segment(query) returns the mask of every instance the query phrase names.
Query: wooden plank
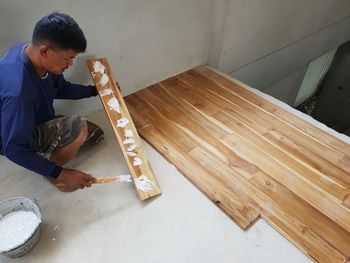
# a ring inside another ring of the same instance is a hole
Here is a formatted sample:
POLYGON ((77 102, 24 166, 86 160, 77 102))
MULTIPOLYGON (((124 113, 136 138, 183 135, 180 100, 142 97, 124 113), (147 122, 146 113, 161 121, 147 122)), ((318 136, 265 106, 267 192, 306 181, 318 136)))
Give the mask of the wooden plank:
MULTIPOLYGON (((241 87, 237 84, 217 73, 205 66, 199 66, 193 70, 201 75, 201 76, 214 82, 219 86, 227 88, 233 91, 256 105, 262 109, 276 116, 282 121, 287 123, 297 128, 301 131, 318 140, 321 141, 331 147, 336 151, 340 151, 344 153, 348 156, 350 155, 350 145, 340 140, 328 133, 318 128, 306 121, 298 117, 282 108, 263 98, 246 89, 241 87)), ((345 158, 344 161, 349 160, 348 158, 345 158)))
POLYGON ((216 177, 209 174, 199 164, 195 164, 184 154, 184 150, 180 148, 174 147, 173 139, 167 137, 156 128, 150 126, 140 132, 146 138, 153 138, 149 142, 158 149, 163 149, 163 152, 168 152, 164 156, 169 160, 174 160, 173 164, 200 190, 219 207, 243 229, 249 228, 259 217, 259 213, 248 203, 244 197, 247 195, 243 190, 234 185, 228 186, 225 181, 222 181, 220 177, 216 177), (212 184, 216 186, 214 190, 212 184), (160 132, 163 136, 159 136, 160 132))
MULTIPOLYGON (((249 103, 238 96, 216 85, 212 82, 203 80, 203 78, 189 79, 188 73, 184 73, 178 78, 185 83, 193 88, 197 87, 202 87, 218 94, 236 106, 242 107, 240 111, 232 110, 228 113, 237 115, 246 124, 253 128, 272 142, 278 145, 283 149, 293 154, 294 158, 299 160, 299 162, 306 163, 312 167, 333 179, 344 188, 350 189, 350 178, 349 173, 345 171, 347 164, 342 166, 341 162, 346 157, 345 154, 334 152, 326 148, 321 144, 314 140, 310 142, 309 138, 300 132, 295 130, 290 130, 283 122, 279 122, 270 114, 260 111, 249 103)), ((196 93, 192 90, 191 96, 192 100, 196 93)), ((196 88, 196 92, 200 92, 200 88, 196 88)), ((183 92, 187 91, 185 88, 183 92)), ((190 96, 189 94, 186 98, 190 96)))
POLYGON ((87 65, 100 96, 100 98, 112 127, 122 151, 139 197, 141 200, 145 200, 151 197, 161 194, 161 189, 154 175, 153 171, 143 148, 141 141, 129 112, 119 90, 118 85, 109 65, 105 58, 87 60, 87 65))
POLYGON ((128 96, 126 100, 133 115, 140 121, 136 124, 141 135, 170 161, 192 182, 222 209, 234 219, 242 224, 251 224, 254 220, 249 221, 245 211, 249 211, 256 218, 259 214, 316 262, 344 262, 350 258, 349 210, 344 203, 349 192, 346 163, 346 149, 331 138, 323 141, 322 134, 315 137, 285 121, 280 119, 266 110, 226 88, 206 79, 192 70, 169 79, 128 96), (289 146, 299 140, 303 142, 300 147, 289 146), (277 132, 279 138, 268 135, 270 131, 277 132), (273 130, 274 125, 279 127, 280 121, 282 129, 273 130), (326 152, 319 153, 320 149, 326 152))
MULTIPOLYGON (((262 128, 273 129, 277 126, 280 131, 283 131, 284 135, 301 144, 305 144, 309 143, 309 149, 318 154, 322 160, 333 164, 340 169, 342 169, 341 173, 350 173, 350 166, 343 160, 348 158, 349 156, 334 149, 328 146, 321 141, 307 135, 293 126, 281 121, 275 116, 263 110, 254 104, 244 98, 239 94, 226 88, 217 85, 212 81, 205 79, 200 75, 193 71, 189 71, 178 77, 181 81, 183 81, 192 87, 200 87, 204 85, 207 88, 218 94, 223 95, 228 97, 236 107, 238 106, 246 110, 243 112, 250 117, 255 117, 254 122, 260 124, 262 128), (274 125, 278 122, 278 126, 274 125), (312 141, 312 143, 308 142, 312 141)), ((306 154, 302 156, 305 158, 306 154)))
MULTIPOLYGON (((343 187, 336 182, 331 180, 328 176, 317 171, 309 166, 306 166, 294 159, 294 156, 289 154, 289 152, 282 150, 278 145, 272 144, 262 135, 254 131, 255 125, 247 126, 236 112, 230 109, 231 102, 223 100, 217 103, 220 97, 214 96, 208 91, 207 92, 202 84, 201 89, 193 89, 191 93, 183 87, 184 83, 173 81, 175 80, 171 79, 162 82, 165 84, 159 84, 159 89, 152 91, 159 96, 162 96, 162 100, 167 100, 162 94, 165 85, 167 93, 183 107, 189 107, 189 105, 185 102, 188 101, 188 97, 191 97, 193 106, 198 105, 201 100, 203 105, 200 112, 204 115, 208 115, 212 114, 215 119, 225 125, 226 129, 231 129, 228 134, 233 134, 235 130, 236 135, 239 130, 246 137, 255 144, 259 144, 260 147, 266 150, 264 152, 276 160, 288 165, 292 170, 298 172, 300 176, 315 185, 324 193, 336 198, 339 203, 343 203, 349 197, 349 190, 345 187, 343 187), (221 109, 226 111, 225 112, 221 111, 215 104, 219 104, 221 109), (205 96, 207 99, 203 100, 205 96), (212 111, 214 107, 216 110, 212 111)), ((155 86, 148 88, 151 92, 155 86)), ((192 119, 192 121, 196 121, 196 119, 192 119)))
POLYGON ((286 169, 284 165, 275 161, 253 145, 244 141, 237 133, 224 139, 224 141, 234 149, 235 153, 245 159, 245 160, 253 163, 260 168, 264 170, 264 176, 267 174, 282 185, 317 209, 319 211, 328 217, 348 231, 350 231, 350 211, 346 209, 340 204, 334 201, 317 189, 300 178, 299 174, 286 169))
MULTIPOLYGON (((201 125, 189 119, 184 115, 180 114, 163 102, 163 97, 157 96, 152 95, 149 90, 140 91, 140 97, 144 98, 148 103, 152 104, 155 109, 160 112, 164 115, 164 120, 171 119, 182 132, 192 139, 188 141, 193 145, 198 145, 209 150, 214 153, 222 162, 236 169, 240 169, 240 171, 248 176, 254 175, 255 173, 259 172, 257 168, 238 156, 222 143, 209 133, 205 131, 201 125)), ((184 136, 179 136, 178 132, 173 132, 173 136, 181 140, 184 136)), ((168 125, 163 125, 161 126, 168 129, 168 125)), ((193 149, 185 149, 189 151, 193 149)), ((171 132, 170 130, 167 132, 171 132)))
MULTIPOLYGON (((178 169, 185 174, 195 185, 201 189, 216 203, 223 207, 227 200, 231 200, 229 188, 235 186, 235 194, 237 190, 241 198, 247 195, 244 186, 250 183, 242 181, 243 177, 237 174, 241 181, 228 184, 227 178, 223 178, 224 175, 230 178, 234 172, 230 167, 224 169, 225 165, 214 153, 210 159, 208 153, 197 161, 192 158, 197 158, 198 148, 191 143, 185 141, 188 136, 169 121, 167 116, 162 115, 163 111, 161 105, 153 105, 147 98, 147 102, 143 101, 143 106, 149 105, 148 111, 156 120, 154 124, 143 129, 140 132, 147 140, 175 164, 178 169), (218 182, 213 179, 215 178, 224 182, 219 186, 218 182), (168 132, 171 128, 175 131, 172 133, 168 132), (213 172, 216 168, 217 172, 213 172)), ((292 229, 288 229, 288 233, 293 239, 298 240, 306 236, 307 240, 302 241, 313 249, 307 252, 314 258, 322 257, 324 261, 320 260, 318 262, 326 262, 331 258, 336 260, 339 256, 339 261, 333 262, 341 262, 346 257, 332 247, 327 243, 335 240, 345 241, 349 241, 349 235, 341 228, 335 224, 329 228, 324 228, 325 222, 329 222, 329 219, 320 213, 312 214, 308 217, 322 223, 318 225, 327 233, 336 233, 331 241, 326 240, 315 234, 313 228, 301 224, 299 220, 295 219, 292 215, 281 213, 288 220, 293 219, 294 224, 292 229), (319 252, 320 244, 323 250, 322 254, 319 252)), ((141 98, 146 99, 145 92, 139 95, 136 95, 138 103, 142 102, 141 98)), ((341 242, 342 249, 346 251, 349 247, 347 242, 341 242)), ((281 222, 273 220, 273 224, 286 224, 286 222, 281 222)), ((264 202, 272 202, 271 198, 265 197, 264 202)), ((128 97, 126 99, 128 103, 132 98, 128 97)), ((301 209, 306 208, 297 203, 301 209)), ((261 210, 266 209, 263 203, 261 210)), ((255 179, 260 176, 254 176, 255 179)), ((172 116, 180 116, 176 114, 172 116)), ((168 113, 173 115, 173 112, 168 113)), ((255 192, 256 190, 250 190, 255 192)))
POLYGON ((220 177, 214 177, 209 174, 198 164, 190 165, 191 161, 184 157, 186 152, 189 152, 199 145, 196 141, 190 140, 188 136, 183 131, 160 112, 160 107, 155 108, 143 100, 144 96, 135 94, 126 98, 126 102, 132 114, 136 102, 139 107, 143 108, 142 113, 145 119, 153 118, 153 124, 146 127, 138 126, 138 122, 135 121, 136 127, 143 127, 138 131, 145 139, 159 151, 164 154, 166 158, 172 162, 178 169, 182 173, 200 190, 206 195, 240 226, 242 229, 246 229, 258 219, 259 213, 246 202, 244 197, 246 194, 240 189, 234 186, 229 187, 222 181, 220 177), (214 192, 211 185, 217 185, 214 192))
POLYGON ((219 163, 211 153, 202 148, 197 148, 189 153, 190 157, 201 163, 205 163, 205 169, 212 174, 219 174, 224 177, 227 183, 236 185, 249 194, 249 202, 256 207, 262 217, 302 250, 306 254, 317 262, 342 262, 349 257, 350 249, 349 241, 350 237, 349 233, 311 206, 274 180, 265 174, 246 178, 236 173, 226 166, 219 163))
POLYGON ((236 134, 244 134, 244 138, 253 145, 254 145, 265 154, 269 157, 289 168, 292 171, 296 173, 299 178, 296 179, 298 180, 302 179, 314 186, 318 190, 340 204, 343 204, 348 197, 350 192, 349 189, 345 188, 338 184, 327 176, 297 161, 286 151, 284 151, 277 146, 270 143, 262 136, 258 133, 255 132, 253 128, 247 126, 234 117, 223 112, 218 112, 214 117, 220 120, 228 126, 235 130, 236 134))
MULTIPOLYGON (((350 212, 343 208, 340 202, 335 202, 326 195, 314 187, 306 181, 299 177, 299 174, 286 168, 286 166, 274 160, 258 148, 249 144, 247 140, 238 141, 239 137, 244 138, 246 134, 241 135, 232 130, 234 134, 229 136, 222 140, 223 144, 219 143, 220 140, 215 140, 216 138, 209 136, 203 127, 192 121, 184 121, 185 117, 177 118, 177 116, 181 116, 180 112, 175 112, 173 108, 170 110, 168 104, 161 105, 166 98, 159 88, 152 93, 152 88, 140 92, 141 96, 160 111, 164 112, 165 118, 170 118, 176 122, 181 129, 195 141, 201 143, 202 148, 209 149, 225 163, 231 166, 235 170, 240 173, 248 174, 252 176, 262 172, 259 167, 263 167, 265 172, 268 171, 274 178, 287 187, 331 218, 340 225, 350 231, 350 212), (235 156, 235 159, 230 161, 228 156, 235 156), (241 149, 241 153, 237 154, 237 149, 241 149), (245 155, 245 157, 242 157, 242 150, 245 155), (231 149, 227 148, 228 145, 232 146, 231 149), (221 152, 218 155, 217 151, 221 152)), ((183 89, 176 88, 169 91, 176 97, 186 99, 190 97, 193 99, 196 94, 189 93, 183 89)), ((216 112, 216 106, 209 103, 201 103, 209 108, 208 112, 202 107, 203 114, 211 114, 216 112)), ((192 101, 194 107, 198 101, 192 101)))
MULTIPOLYGON (((206 115, 208 113, 204 108, 200 113, 194 111, 194 107, 187 103, 185 99, 181 99, 181 95, 185 95, 182 88, 183 83, 177 81, 173 78, 148 88, 148 90, 152 91, 158 95, 169 105, 183 109, 183 113, 194 122, 196 121, 200 122, 204 129, 212 133, 215 137, 215 126, 207 124, 203 125, 206 121, 214 119, 215 123, 220 122, 225 128, 226 133, 217 135, 217 139, 222 139, 230 134, 239 133, 244 134, 244 137, 254 144, 266 154, 280 162, 288 165, 290 169, 296 172, 307 181, 313 184, 321 191, 326 194, 328 194, 342 204, 348 197, 350 192, 347 188, 343 187, 336 182, 332 180, 327 176, 299 162, 293 158, 293 156, 276 145, 271 144, 266 138, 254 130, 254 127, 250 127, 241 121, 240 117, 232 112, 230 107, 231 103, 228 101, 220 100, 220 108, 223 110, 219 110, 211 116, 206 115), (171 104, 171 100, 176 102, 178 104, 171 104), (166 98, 163 93, 167 94, 170 98, 166 98), (172 85, 173 89, 170 88, 172 85)), ((202 86, 200 91, 196 91, 202 96, 202 92, 207 99, 204 104, 211 107, 216 107, 219 97, 214 95, 208 91, 202 86)), ((195 95, 191 94, 192 98, 195 95)))

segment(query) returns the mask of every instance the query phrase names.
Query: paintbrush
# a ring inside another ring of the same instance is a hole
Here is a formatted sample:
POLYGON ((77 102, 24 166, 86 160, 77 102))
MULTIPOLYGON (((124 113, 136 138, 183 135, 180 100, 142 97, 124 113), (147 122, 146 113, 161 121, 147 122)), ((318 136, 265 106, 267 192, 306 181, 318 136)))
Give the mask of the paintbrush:
MULTIPOLYGON (((98 177, 93 184, 101 184, 115 182, 115 181, 120 182, 132 182, 131 177, 130 175, 115 175, 117 176, 102 177, 98 177)), ((66 185, 62 183, 59 183, 54 185, 57 187, 63 187, 66 185)))
POLYGON ((121 182, 131 182, 131 176, 129 175, 115 175, 117 176, 104 177, 100 177, 96 178, 95 184, 107 183, 114 182, 114 181, 121 182))

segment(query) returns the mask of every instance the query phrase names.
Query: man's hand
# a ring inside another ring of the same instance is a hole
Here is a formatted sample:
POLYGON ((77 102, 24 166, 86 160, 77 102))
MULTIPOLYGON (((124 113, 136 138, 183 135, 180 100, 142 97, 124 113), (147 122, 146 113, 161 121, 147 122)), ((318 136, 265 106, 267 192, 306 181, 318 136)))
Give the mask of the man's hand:
POLYGON ((63 168, 57 179, 49 178, 50 182, 57 187, 60 191, 65 192, 72 192, 78 189, 83 189, 86 187, 91 187, 92 184, 96 182, 96 179, 90 175, 89 175, 78 170, 71 169, 67 169, 63 168))

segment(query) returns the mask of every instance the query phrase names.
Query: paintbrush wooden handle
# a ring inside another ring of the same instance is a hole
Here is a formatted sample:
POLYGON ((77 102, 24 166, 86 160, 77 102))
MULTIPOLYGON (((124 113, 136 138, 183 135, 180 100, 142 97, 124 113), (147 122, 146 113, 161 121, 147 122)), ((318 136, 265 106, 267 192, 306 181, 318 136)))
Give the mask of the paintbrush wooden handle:
MULTIPOLYGON (((116 181, 118 177, 116 176, 112 176, 110 177, 104 177, 96 178, 96 179, 94 183, 95 184, 109 183, 112 182, 116 181)), ((59 183, 54 185, 57 187, 63 187, 66 185, 63 183, 59 183)))
POLYGON ((119 182, 132 182, 131 176, 128 174, 126 175, 119 175, 107 177, 102 177, 96 178, 96 183, 108 183, 116 181, 119 182))
POLYGON ((111 176, 109 177, 102 177, 96 178, 96 179, 95 183, 98 184, 104 183, 108 183, 116 181, 118 178, 118 176, 111 176))
POLYGON ((57 183, 59 184, 53 184, 57 187, 64 187, 66 185, 62 183, 57 183))
MULTIPOLYGON (((99 177, 95 180, 94 184, 98 184, 114 182, 114 181, 125 182, 131 182, 131 178, 130 175, 118 175, 114 176, 104 177, 99 177)), ((57 187, 63 187, 66 185, 62 183, 59 183, 54 185, 57 187)))

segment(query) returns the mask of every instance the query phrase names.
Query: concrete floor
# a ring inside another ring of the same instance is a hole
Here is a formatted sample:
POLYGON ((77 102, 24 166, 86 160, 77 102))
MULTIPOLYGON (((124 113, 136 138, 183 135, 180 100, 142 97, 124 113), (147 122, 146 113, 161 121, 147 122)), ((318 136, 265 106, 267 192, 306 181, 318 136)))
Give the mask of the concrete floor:
MULTIPOLYGON (((94 186, 90 189, 77 191, 73 193, 61 193, 39 176, 13 164, 4 157, 0 157, 0 200, 16 196, 24 196, 37 199, 41 205, 43 223, 41 239, 33 251, 20 259, 10 259, 0 256, 0 263, 17 262, 33 263, 78 262, 129 262, 133 263, 182 262, 231 262, 247 263, 282 262, 287 263, 312 262, 304 254, 263 220, 261 219, 247 231, 243 231, 170 164, 150 146, 142 141, 156 176, 162 188, 163 194, 158 198, 144 202, 139 201, 132 184, 124 183, 115 183, 94 186)), ((98 124, 105 130, 106 136, 102 143, 91 148, 82 150, 74 161, 69 166, 97 176, 106 176, 129 173, 128 171, 105 113, 101 110, 88 115, 88 118, 98 124)))

